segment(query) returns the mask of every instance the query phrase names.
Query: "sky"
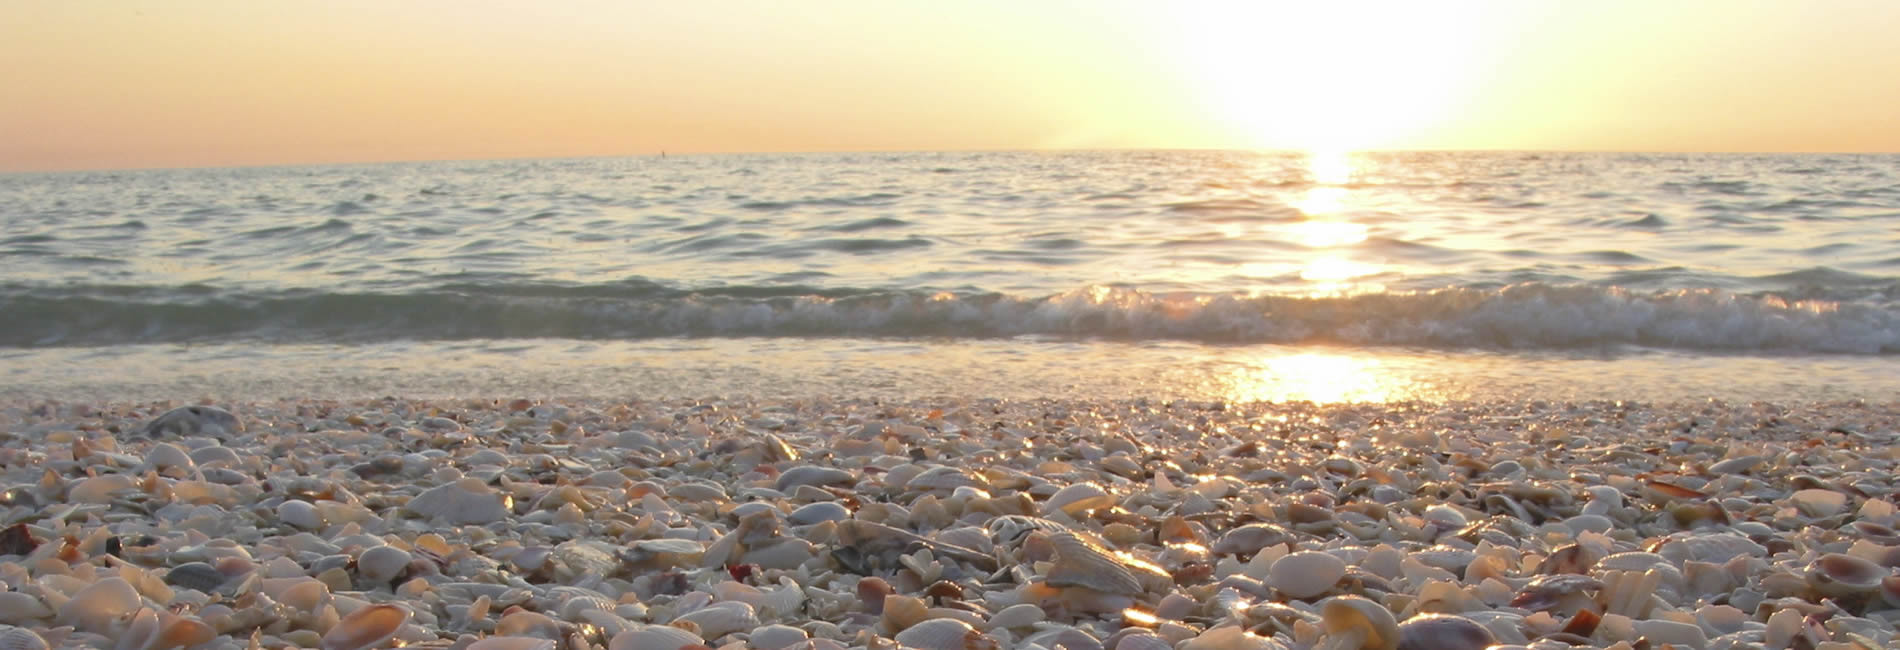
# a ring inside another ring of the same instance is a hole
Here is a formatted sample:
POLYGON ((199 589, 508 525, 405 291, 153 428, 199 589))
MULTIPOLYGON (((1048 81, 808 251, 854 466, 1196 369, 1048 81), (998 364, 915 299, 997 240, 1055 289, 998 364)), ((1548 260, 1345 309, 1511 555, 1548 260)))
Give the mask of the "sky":
POLYGON ((0 171, 134 168, 721 152, 1188 148, 1322 150, 1473 149, 1619 151, 1900 151, 1900 37, 1900 3, 1887 0, 1528 0, 1400 2, 1243 2, 830 0, 754 2, 395 0, 0 0, 0 171))

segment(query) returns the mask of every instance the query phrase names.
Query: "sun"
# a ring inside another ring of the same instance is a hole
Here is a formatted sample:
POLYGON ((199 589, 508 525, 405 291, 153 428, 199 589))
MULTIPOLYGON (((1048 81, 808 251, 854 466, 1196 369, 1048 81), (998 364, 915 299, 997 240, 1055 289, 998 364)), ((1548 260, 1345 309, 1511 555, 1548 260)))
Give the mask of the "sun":
POLYGON ((1206 112, 1245 146, 1272 149, 1339 152, 1372 148, 1401 148, 1423 130, 1448 119, 1478 71, 1475 48, 1477 23, 1470 6, 1435 3, 1288 3, 1212 2, 1182 4, 1176 14, 1179 66, 1201 96, 1206 112))

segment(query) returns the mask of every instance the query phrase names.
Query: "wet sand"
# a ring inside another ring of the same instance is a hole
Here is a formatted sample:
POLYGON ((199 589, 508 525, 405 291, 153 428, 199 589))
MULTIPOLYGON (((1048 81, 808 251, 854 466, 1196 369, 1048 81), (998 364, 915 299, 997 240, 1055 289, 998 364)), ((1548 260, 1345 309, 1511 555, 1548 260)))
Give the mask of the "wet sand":
POLYGON ((1863 403, 1404 402, 1373 405, 1251 404, 1153 400, 692 400, 541 403, 522 399, 421 401, 387 400, 195 404, 15 404, 0 410, 5 533, 0 533, 0 647, 188 647, 723 648, 1443 648, 1526 647, 1893 648, 1900 607, 1895 475, 1900 449, 1900 403, 1863 403))

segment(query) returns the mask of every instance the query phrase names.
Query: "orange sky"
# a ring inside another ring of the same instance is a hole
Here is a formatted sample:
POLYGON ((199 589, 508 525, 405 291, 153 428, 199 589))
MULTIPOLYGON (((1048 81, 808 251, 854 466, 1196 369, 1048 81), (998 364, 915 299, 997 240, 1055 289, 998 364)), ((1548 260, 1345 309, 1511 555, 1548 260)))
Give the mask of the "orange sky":
POLYGON ((0 0, 0 170, 77 169, 743 151, 1131 148, 1502 149, 1731 151, 1900 151, 1900 37, 1900 2, 1740 0, 1306 3, 964 0, 943 3, 848 0, 677 3, 618 0, 568 0, 540 3, 475 0, 76 0, 0 0))

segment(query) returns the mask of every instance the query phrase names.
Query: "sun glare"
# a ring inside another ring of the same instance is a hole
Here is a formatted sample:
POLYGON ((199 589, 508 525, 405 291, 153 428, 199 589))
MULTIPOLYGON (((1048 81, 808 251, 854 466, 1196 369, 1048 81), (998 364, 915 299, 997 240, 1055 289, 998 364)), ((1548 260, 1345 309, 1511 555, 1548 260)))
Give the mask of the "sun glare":
POLYGON ((1261 3, 1236 1, 1189 4, 1174 14, 1182 69, 1200 91, 1207 111, 1247 145, 1264 148, 1336 151, 1403 147, 1407 139, 1447 117, 1470 86, 1478 68, 1475 31, 1479 22, 1469 7, 1436 3, 1380 4, 1375 12, 1354 3, 1261 3))
POLYGON ((1269 354, 1238 362, 1238 366, 1222 381, 1225 394, 1235 401, 1268 401, 1272 402, 1305 401, 1321 404, 1349 402, 1380 403, 1408 398, 1417 389, 1386 369, 1378 359, 1323 352, 1308 352, 1292 354, 1269 354))

